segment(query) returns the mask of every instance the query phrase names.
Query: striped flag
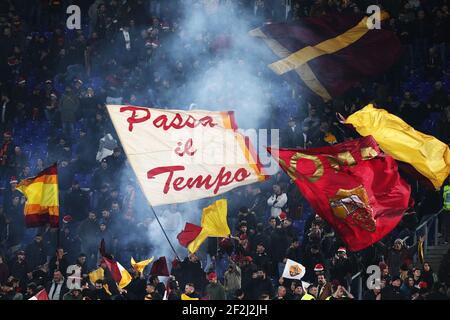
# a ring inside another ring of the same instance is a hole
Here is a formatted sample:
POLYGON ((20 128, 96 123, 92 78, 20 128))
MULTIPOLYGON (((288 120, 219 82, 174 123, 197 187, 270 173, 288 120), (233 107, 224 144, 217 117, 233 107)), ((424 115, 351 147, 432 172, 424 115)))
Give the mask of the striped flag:
POLYGON ((49 222, 51 227, 59 227, 59 207, 58 190, 57 167, 56 163, 42 171, 34 177, 24 179, 17 185, 16 189, 23 193, 27 199, 24 209, 25 223, 28 228, 43 226, 49 222))
MULTIPOLYGON (((308 17, 292 23, 271 23, 250 31, 249 35, 261 39, 274 54, 273 62, 267 66, 278 75, 286 77, 291 83, 299 84, 303 95, 318 96, 324 101, 328 101, 342 94, 364 78, 378 76, 384 73, 398 60, 402 52, 401 43, 394 33, 384 28, 378 29, 369 29, 371 18, 355 14, 350 15, 336 14, 330 14, 319 17, 308 17)), ((381 21, 387 21, 389 17, 386 12, 382 12, 379 17, 381 21)))

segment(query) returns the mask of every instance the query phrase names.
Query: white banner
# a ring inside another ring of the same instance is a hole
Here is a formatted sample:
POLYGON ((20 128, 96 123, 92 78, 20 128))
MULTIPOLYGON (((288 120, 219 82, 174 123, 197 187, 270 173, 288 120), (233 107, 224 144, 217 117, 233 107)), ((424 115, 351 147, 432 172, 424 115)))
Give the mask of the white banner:
POLYGON ((114 105, 107 105, 108 111, 125 152, 147 199, 154 206, 173 203, 178 203, 216 196, 236 187, 264 180, 264 176, 258 163, 249 141, 237 132, 233 112, 221 112, 198 110, 189 111, 156 109, 132 106, 114 105))
POLYGON ((305 275, 306 270, 304 266, 299 263, 289 259, 287 259, 285 267, 283 273, 282 277, 290 279, 294 279, 299 280, 305 275))

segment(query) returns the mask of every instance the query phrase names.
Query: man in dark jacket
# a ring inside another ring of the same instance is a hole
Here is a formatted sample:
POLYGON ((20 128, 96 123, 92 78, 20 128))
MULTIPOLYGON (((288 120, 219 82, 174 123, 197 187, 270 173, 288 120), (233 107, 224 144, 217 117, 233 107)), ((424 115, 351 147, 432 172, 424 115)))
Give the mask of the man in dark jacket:
POLYGON ((9 224, 8 232, 7 245, 11 250, 13 252, 19 249, 25 233, 25 224, 23 212, 23 206, 20 201, 20 196, 16 195, 12 198, 12 202, 11 206, 6 208, 7 223, 9 224))
POLYGON ((298 125, 293 117, 289 117, 287 124, 289 126, 284 130, 282 131, 281 136, 281 146, 287 148, 305 148, 305 140, 304 138, 302 129, 300 125, 298 125))
POLYGON ((59 103, 59 108, 61 116, 61 120, 63 127, 64 134, 70 139, 71 135, 74 130, 74 124, 76 120, 78 111, 80 104, 79 98, 75 94, 70 86, 65 88, 65 92, 62 96, 59 103))
POLYGON ((293 238, 290 247, 287 249, 286 254, 286 258, 297 262, 301 261, 301 256, 300 243, 298 239, 299 238, 293 238))
POLYGON ((56 271, 60 271, 61 272, 63 276, 65 276, 67 271, 67 266, 68 268, 69 264, 65 256, 66 254, 63 248, 57 248, 56 253, 50 260, 49 263, 49 273, 52 274, 56 271))
POLYGON ((95 191, 99 191, 104 184, 108 184, 111 185, 112 181, 111 174, 112 176, 112 171, 110 170, 107 162, 104 158, 101 162, 100 167, 99 167, 94 171, 92 181, 92 186, 95 191))
POLYGON ((93 142, 90 136, 89 137, 85 128, 81 128, 79 134, 79 138, 77 142, 76 155, 76 161, 75 165, 77 169, 77 171, 85 173, 89 171, 89 169, 95 166, 96 156, 95 144, 93 142))
POLYGON ((26 253, 27 260, 30 270, 34 270, 38 268, 40 266, 46 263, 47 254, 45 248, 41 234, 37 234, 34 239, 32 243, 27 246, 25 251, 26 253))
POLYGON ((65 279, 62 274, 61 271, 57 270, 53 272, 53 280, 49 283, 47 284, 45 288, 49 298, 49 300, 63 300, 63 296, 69 291, 66 285, 65 279))
POLYGON ((250 198, 249 201, 250 204, 249 211, 254 213, 256 217, 256 222, 259 223, 265 223, 265 216, 267 205, 267 201, 259 186, 248 186, 247 188, 247 192, 250 198))
POLYGON ((301 259, 302 263, 305 267, 306 271, 304 278, 304 281, 311 282, 315 281, 315 276, 314 269, 317 264, 325 265, 325 259, 323 255, 320 251, 320 249, 317 245, 313 245, 308 248, 303 255, 303 259, 301 259))
POLYGON ((11 262, 9 266, 10 276, 12 276, 20 281, 21 288, 24 290, 26 289, 27 275, 31 270, 29 268, 26 259, 25 251, 21 250, 17 252, 17 258, 13 261, 11 262))
POLYGON ((103 281, 100 279, 99 279, 95 281, 95 289, 92 293, 91 295, 93 300, 111 300, 111 296, 107 293, 103 285, 103 281))
POLYGON ((215 272, 212 272, 208 274, 208 279, 209 283, 206 287, 205 290, 205 294, 209 299, 210 300, 226 300, 226 297, 225 290, 222 284, 217 280, 217 276, 215 272))
POLYGON ((128 296, 133 300, 142 300, 146 294, 146 283, 145 279, 142 274, 141 274, 137 271, 133 269, 133 270, 130 271, 131 276, 132 274, 132 279, 130 283, 125 287, 125 290, 127 290, 128 296))
POLYGON ((64 196, 66 191, 69 190, 74 180, 74 174, 73 165, 68 162, 67 160, 62 160, 58 169, 58 184, 59 190, 64 192, 64 196))
POLYGON ((79 224, 77 233, 81 241, 82 248, 82 252, 84 252, 87 256, 88 262, 87 262, 90 267, 94 266, 96 262, 96 258, 98 250, 98 245, 96 235, 97 230, 99 230, 99 226, 97 221, 95 212, 89 212, 88 217, 79 224))
POLYGON ((113 151, 113 154, 105 158, 107 165, 108 163, 108 167, 112 172, 116 173, 119 173, 121 169, 122 169, 125 162, 125 157, 122 153, 120 147, 116 147, 113 151))
POLYGON ((408 266, 412 264, 412 260, 413 256, 417 253, 417 248, 419 241, 424 241, 424 237, 422 235, 416 244, 410 247, 404 244, 401 239, 395 239, 394 244, 391 248, 385 246, 380 241, 378 245, 384 246, 385 252, 385 256, 387 257, 387 262, 389 269, 390 274, 393 276, 398 276, 400 272, 400 268, 404 263, 408 266))
POLYGON ((249 299, 256 300, 263 294, 267 294, 271 297, 275 296, 274 295, 274 287, 271 280, 266 276, 266 272, 260 268, 257 272, 252 275, 252 279, 250 283, 248 295, 249 299))
POLYGON ((66 213, 72 216, 74 222, 79 222, 86 218, 88 212, 89 204, 89 196, 86 191, 81 190, 78 181, 74 180, 72 183, 72 186, 67 193, 65 197, 65 213, 66 213))
POLYGON ((382 289, 381 294, 381 300, 405 300, 405 296, 401 293, 400 289, 402 282, 400 277, 396 276, 394 276, 391 282, 391 284, 382 289))
POLYGON ((338 280, 341 285, 346 286, 348 281, 349 276, 351 276, 352 272, 352 268, 351 263, 347 256, 346 252, 346 248, 341 247, 337 250, 337 254, 333 257, 332 261, 331 272, 331 280, 338 280))
POLYGON ((181 278, 179 279, 180 283, 180 287, 185 287, 186 283, 192 282, 195 288, 203 288, 206 279, 205 274, 201 266, 201 262, 195 254, 189 254, 181 263, 181 268, 180 272, 181 278))
POLYGON ((275 278, 279 278, 280 271, 282 262, 285 257, 286 251, 289 245, 289 240, 284 228, 277 226, 275 230, 272 234, 270 240, 270 252, 272 257, 272 261, 274 270, 273 270, 275 278))
POLYGON ((258 268, 263 268, 267 270, 271 270, 269 269, 271 260, 265 249, 265 244, 261 242, 262 243, 257 244, 255 253, 253 256, 253 262, 255 263, 258 268))

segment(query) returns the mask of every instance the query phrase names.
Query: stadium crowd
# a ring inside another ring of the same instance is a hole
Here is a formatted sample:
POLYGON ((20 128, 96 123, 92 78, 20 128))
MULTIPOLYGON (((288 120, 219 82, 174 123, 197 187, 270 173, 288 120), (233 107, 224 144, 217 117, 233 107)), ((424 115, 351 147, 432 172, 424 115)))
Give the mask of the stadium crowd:
MULTIPOLYGON (((188 42, 180 25, 183 18, 180 2, 201 10, 204 1, 118 0, 73 1, 51 0, 39 1, 5 0, 0 2, 0 132, 3 139, 0 145, 0 300, 27 300, 45 287, 51 300, 112 299, 159 300, 170 287, 169 299, 179 299, 182 292, 192 298, 302 300, 353 299, 351 277, 369 265, 379 265, 382 271, 381 289, 365 290, 363 298, 369 300, 400 299, 409 300, 450 299, 450 250, 442 259, 439 270, 433 270, 428 262, 416 264, 417 243, 405 243, 400 239, 413 234, 419 222, 442 209, 442 194, 425 188, 411 179, 416 205, 386 239, 358 253, 349 252, 327 223, 313 212, 290 179, 281 172, 264 183, 236 189, 227 194, 229 222, 233 236, 225 239, 210 238, 198 253, 172 260, 171 277, 160 280, 157 275, 141 274, 130 268, 133 279, 127 287, 119 289, 114 283, 106 265, 99 260, 99 242, 104 239, 110 253, 127 268, 131 257, 146 260, 154 248, 148 237, 148 228, 153 219, 147 208, 138 205, 145 202, 116 136, 105 107, 106 103, 164 107, 188 108, 193 101, 184 101, 186 85, 204 60, 216 64, 220 59, 220 42, 206 30, 200 31, 194 43, 188 42), (54 162, 58 162, 58 175, 61 210, 61 228, 26 229, 23 216, 24 196, 15 189, 20 180, 34 175, 54 162), (81 30, 69 30, 65 27, 67 2, 80 4, 84 18, 81 30), (287 259, 301 262, 306 268, 304 283, 280 277, 287 259), (81 268, 81 287, 69 290, 66 285, 67 267, 74 264, 81 268), (99 266, 105 269, 105 279, 90 283, 88 274, 99 266), (172 48, 164 44, 174 41, 185 51, 176 59, 166 51, 172 48), (200 49, 204 55, 189 54, 200 49)), ((383 77, 363 81, 341 97, 326 103, 304 97, 294 90, 294 94, 272 93, 270 117, 262 128, 281 128, 281 147, 319 147, 337 143, 352 137, 353 132, 338 123, 335 111, 347 116, 371 101, 397 115, 416 128, 450 145, 450 123, 448 45, 449 12, 446 0, 391 0, 379 2, 391 15, 389 25, 398 35, 405 49, 403 58, 383 77)), ((241 10, 253 18, 256 26, 265 21, 294 21, 300 18, 336 12, 344 13, 365 12, 368 0, 297 0, 287 1, 251 0, 217 1, 221 7, 236 1, 234 10, 241 10)), ((233 92, 211 87, 210 96, 217 96, 217 102, 232 101, 233 92)), ((442 244, 450 241, 450 211, 441 221, 442 244)), ((185 210, 183 205, 167 206, 165 214, 178 220, 185 210)), ((263 61, 260 72, 270 73, 263 61)), ((293 90, 284 82, 286 93, 293 90)))

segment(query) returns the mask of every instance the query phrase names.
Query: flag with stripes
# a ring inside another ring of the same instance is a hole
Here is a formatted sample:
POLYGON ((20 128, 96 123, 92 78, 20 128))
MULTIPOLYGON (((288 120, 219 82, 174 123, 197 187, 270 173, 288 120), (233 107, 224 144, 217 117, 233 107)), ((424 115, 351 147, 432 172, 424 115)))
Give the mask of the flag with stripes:
POLYGON ((59 223, 59 209, 57 164, 56 163, 51 166, 43 170, 34 177, 23 179, 15 188, 25 195, 27 200, 24 207, 25 223, 28 228, 43 226, 50 222, 50 227, 58 227, 59 223))
MULTIPOLYGON (((391 31, 384 28, 382 22, 380 29, 371 28, 371 17, 358 15, 330 14, 325 16, 304 18, 294 23, 271 23, 250 31, 251 36, 262 39, 275 55, 274 59, 268 67, 278 75, 285 76, 290 82, 299 83, 303 95, 318 96, 326 102, 342 94, 364 78, 382 75, 397 61, 401 54, 401 44, 397 36, 391 31)), ((390 17, 383 11, 379 16, 381 22, 385 21, 390 17)))

